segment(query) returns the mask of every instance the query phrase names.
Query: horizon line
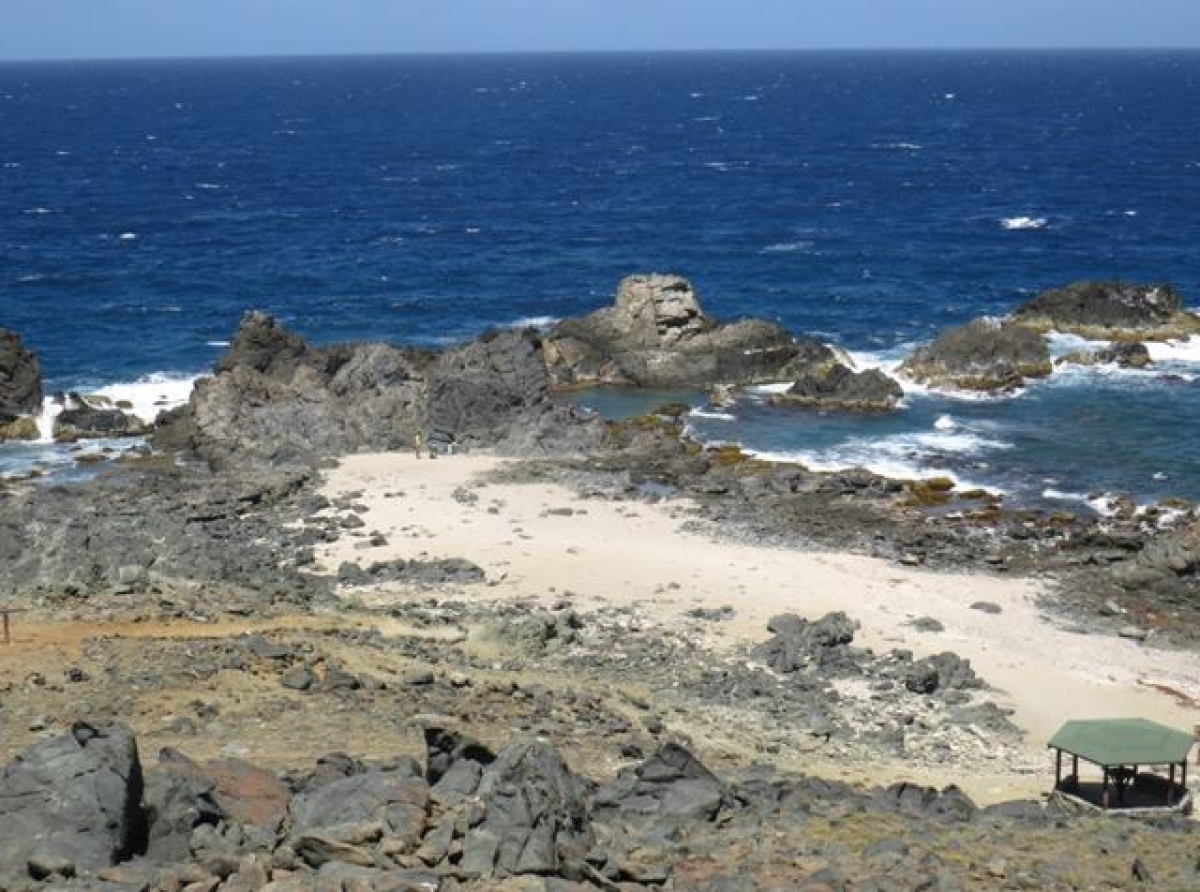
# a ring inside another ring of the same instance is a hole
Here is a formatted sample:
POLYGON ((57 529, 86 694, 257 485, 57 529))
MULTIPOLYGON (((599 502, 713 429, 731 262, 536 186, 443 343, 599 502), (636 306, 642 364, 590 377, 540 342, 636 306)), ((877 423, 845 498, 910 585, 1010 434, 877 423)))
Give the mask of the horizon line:
POLYGON ((311 59, 471 57, 682 55, 855 54, 959 54, 982 53, 1011 54, 1056 54, 1191 53, 1200 52, 1200 46, 1046 46, 1026 47, 980 45, 976 46, 816 47, 682 48, 522 49, 467 49, 300 52, 223 53, 168 55, 139 55, 0 57, 0 64, 127 62, 296 60, 311 59))

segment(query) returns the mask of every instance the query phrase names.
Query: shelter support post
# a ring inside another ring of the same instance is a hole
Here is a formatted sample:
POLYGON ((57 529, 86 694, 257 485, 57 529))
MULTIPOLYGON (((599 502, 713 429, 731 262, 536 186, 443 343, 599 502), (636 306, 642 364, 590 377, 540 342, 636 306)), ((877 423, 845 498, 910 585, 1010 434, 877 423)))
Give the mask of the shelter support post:
POLYGON ((1055 771, 1056 773, 1055 785, 1054 789, 1057 791, 1061 786, 1062 751, 1060 749, 1056 749, 1055 771))

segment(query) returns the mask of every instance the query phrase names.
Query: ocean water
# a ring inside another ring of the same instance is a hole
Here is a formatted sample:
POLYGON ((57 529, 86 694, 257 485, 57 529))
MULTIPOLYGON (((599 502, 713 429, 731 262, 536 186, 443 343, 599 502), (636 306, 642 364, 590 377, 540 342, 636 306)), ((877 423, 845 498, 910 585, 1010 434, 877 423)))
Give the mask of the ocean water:
MULTIPOLYGON (((887 367, 944 326, 1008 310, 1041 289, 1085 277, 1170 282, 1200 305, 1200 53, 764 53, 437 57, 99 63, 0 64, 0 324, 17 330, 41 357, 51 388, 100 389, 138 398, 147 413, 186 394, 188 379, 212 366, 246 308, 262 308, 317 342, 367 338, 432 345, 469 337, 487 327, 580 314, 607 302, 626 273, 655 270, 689 275, 709 312, 721 318, 755 314, 839 343, 868 364, 887 367)), ((823 467, 863 464, 895 473, 942 473, 1007 491, 1015 501, 1080 501, 1103 492, 1200 497, 1200 344, 1168 347, 1156 372, 1071 371, 1003 400, 969 400, 913 391, 895 416, 865 418, 777 409, 757 398, 691 419, 698 434, 823 467)), ((2 447, 0 467, 47 459, 45 447, 2 447)))

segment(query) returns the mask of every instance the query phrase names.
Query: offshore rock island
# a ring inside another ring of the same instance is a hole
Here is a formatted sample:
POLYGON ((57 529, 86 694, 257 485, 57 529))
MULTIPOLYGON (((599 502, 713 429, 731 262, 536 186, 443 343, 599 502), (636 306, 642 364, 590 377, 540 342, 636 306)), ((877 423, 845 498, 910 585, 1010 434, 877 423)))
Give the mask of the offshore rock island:
MULTIPOLYGON (((248 312, 225 354, 184 403, 147 428, 90 394, 63 394, 53 432, 60 441, 146 435, 146 442, 69 483, 33 478, 0 482, 0 607, 12 608, 12 643, 0 646, 0 889, 337 891, 341 890, 1118 889, 1151 882, 1184 890, 1200 882, 1195 823, 1177 814, 1141 825, 1077 812, 1045 794, 1053 776, 1044 742, 1073 714, 1138 714, 1190 729, 1200 704, 1200 516, 1188 503, 1117 504, 1107 517, 1023 507, 941 477, 897 480, 859 469, 822 473, 692 437, 685 403, 611 421, 576 406, 574 393, 594 385, 705 390, 720 404, 762 385, 794 412, 903 412, 904 384, 1008 393, 1056 369, 1042 333, 1067 330, 1105 343, 1064 362, 1147 364, 1133 344, 1192 335, 1198 324, 1171 289, 1084 282, 1037 296, 1008 316, 945 331, 890 373, 858 366, 844 350, 759 319, 720 323, 707 315, 686 278, 648 274, 623 280, 611 307, 542 328, 498 330, 441 351, 370 343, 314 346, 264 313, 248 312)), ((44 430, 40 365, 13 333, 0 333, 0 423, 9 439, 36 439, 44 430)))

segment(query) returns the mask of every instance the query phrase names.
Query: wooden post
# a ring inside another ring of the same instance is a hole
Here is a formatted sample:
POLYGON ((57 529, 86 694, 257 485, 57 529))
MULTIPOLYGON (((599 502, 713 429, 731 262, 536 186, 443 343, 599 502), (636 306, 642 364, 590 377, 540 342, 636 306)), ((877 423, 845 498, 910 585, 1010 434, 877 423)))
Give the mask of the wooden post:
POLYGON ((1062 755, 1061 749, 1056 749, 1056 754, 1055 767, 1056 777, 1054 790, 1058 791, 1061 786, 1061 777, 1062 755))
POLYGON ((1 611, 3 615, 3 639, 5 644, 7 645, 11 643, 10 630, 10 625, 9 612, 6 610, 1 611))
POLYGON ((1074 783, 1077 788, 1079 786, 1078 781, 1079 775, 1078 756, 1072 754, 1072 775, 1074 778, 1074 783))
POLYGON ((1106 765, 1103 769, 1103 781, 1101 803, 1103 809, 1107 810, 1109 807, 1109 771, 1106 765))
POLYGON ((1167 790, 1166 804, 1169 808, 1172 804, 1173 793, 1175 782, 1175 765, 1173 762, 1169 767, 1169 782, 1167 790))

